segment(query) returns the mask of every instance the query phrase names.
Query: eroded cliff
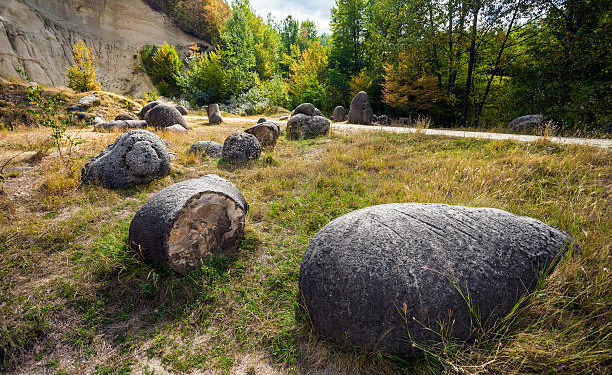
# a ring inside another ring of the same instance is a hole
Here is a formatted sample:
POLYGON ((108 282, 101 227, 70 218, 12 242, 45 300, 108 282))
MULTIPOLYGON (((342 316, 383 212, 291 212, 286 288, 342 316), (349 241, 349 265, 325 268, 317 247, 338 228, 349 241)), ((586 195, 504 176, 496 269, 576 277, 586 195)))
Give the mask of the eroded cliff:
POLYGON ((66 85, 65 67, 72 63, 71 45, 81 39, 92 47, 98 60, 98 77, 105 90, 135 95, 142 95, 153 87, 145 74, 138 66, 138 51, 145 44, 160 44, 164 42, 180 46, 188 46, 195 42, 201 45, 208 45, 204 41, 187 34, 176 26, 167 16, 152 9, 143 0, 1 0, 0 5, 0 78, 14 78, 19 76, 17 69, 22 69, 29 74, 31 80, 39 83, 61 87, 66 85))

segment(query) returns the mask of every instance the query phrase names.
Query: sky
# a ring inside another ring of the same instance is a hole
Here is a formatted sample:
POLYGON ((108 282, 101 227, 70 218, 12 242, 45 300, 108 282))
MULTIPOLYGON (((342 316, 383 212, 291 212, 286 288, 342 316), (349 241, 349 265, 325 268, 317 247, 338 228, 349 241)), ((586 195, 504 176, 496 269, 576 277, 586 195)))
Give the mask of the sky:
POLYGON ((330 33, 329 24, 330 10, 335 4, 335 0, 250 0, 250 4, 257 14, 265 19, 269 12, 279 22, 289 14, 295 19, 303 21, 308 19, 316 23, 319 33, 330 33))

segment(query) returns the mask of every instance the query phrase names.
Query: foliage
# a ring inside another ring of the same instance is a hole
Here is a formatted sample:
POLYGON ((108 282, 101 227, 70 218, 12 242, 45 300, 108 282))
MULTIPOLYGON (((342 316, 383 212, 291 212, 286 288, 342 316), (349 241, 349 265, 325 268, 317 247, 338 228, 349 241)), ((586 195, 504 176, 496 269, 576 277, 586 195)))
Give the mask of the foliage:
POLYGON ((183 70, 184 66, 174 46, 170 45, 164 41, 164 44, 158 47, 149 45, 145 45, 141 50, 141 59, 144 67, 147 73, 162 95, 167 96, 175 96, 179 94, 179 88, 177 78, 183 70))
POLYGON ((372 81, 367 75, 366 71, 363 69, 360 73, 352 77, 349 83, 350 90, 352 96, 354 96, 361 91, 367 92, 372 86, 372 81))
POLYGON ((223 62, 224 51, 218 49, 204 54, 197 52, 190 58, 187 69, 182 75, 178 77, 178 83, 182 90, 185 97, 193 103, 199 106, 209 103, 218 103, 223 102, 230 98, 232 94, 228 82, 228 73, 225 68, 223 62))
POLYGON ((270 80, 262 82, 252 88, 248 91, 235 98, 230 99, 228 103, 224 108, 227 112, 245 115, 254 115, 259 114, 274 113, 279 107, 283 108, 287 106, 288 102, 288 95, 287 86, 282 78, 276 76, 270 80))
POLYGON ((48 97, 43 95, 41 87, 37 84, 33 84, 29 82, 29 78, 25 72, 21 71, 19 72, 28 82, 26 97, 33 108, 29 112, 39 119, 39 124, 52 131, 51 135, 55 147, 60 159, 71 177, 74 172, 74 161, 72 158, 72 151, 75 146, 81 143, 81 140, 75 138, 71 135, 67 133, 68 126, 73 120, 71 115, 66 117, 58 115, 64 102, 61 93, 48 97))
POLYGON ((326 52, 319 42, 315 42, 311 47, 303 52, 300 60, 294 61, 291 67, 291 75, 289 81, 289 92, 292 94, 293 104, 295 106, 301 103, 308 102, 312 103, 319 108, 328 111, 332 109, 330 103, 324 99, 327 87, 327 74, 328 60, 326 52))
POLYGON ((89 48, 83 41, 79 41, 72 46, 72 53, 74 64, 67 68, 68 87, 78 92, 83 92, 96 90, 100 90, 101 86, 99 82, 96 79, 96 64, 95 57, 91 48, 89 48))
POLYGON ((219 39, 221 31, 225 22, 230 15, 231 11, 227 5, 223 0, 145 0, 154 8, 160 10, 170 15, 182 29, 197 36, 198 37, 211 43, 217 43, 219 39))

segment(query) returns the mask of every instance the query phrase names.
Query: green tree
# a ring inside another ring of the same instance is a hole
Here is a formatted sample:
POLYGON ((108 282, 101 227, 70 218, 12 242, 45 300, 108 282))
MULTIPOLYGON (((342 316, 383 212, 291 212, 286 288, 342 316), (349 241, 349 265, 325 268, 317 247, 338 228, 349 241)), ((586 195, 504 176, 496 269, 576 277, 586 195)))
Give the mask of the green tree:
POLYGON ((88 47, 83 41, 79 41, 72 46, 72 52, 74 64, 67 68, 68 87, 78 92, 82 92, 96 90, 98 90, 102 87, 96 78, 96 64, 95 57, 91 48, 88 47))
POLYGON ((180 89, 177 80, 177 78, 183 70, 184 66, 174 46, 170 45, 165 41, 164 44, 158 47, 152 46, 145 46, 141 51, 141 59, 144 67, 147 73, 161 94, 165 96, 176 96, 180 94, 180 89))
MULTIPOLYGON (((288 83, 293 105, 295 106, 306 101, 312 103, 319 108, 328 111, 333 107, 327 99, 327 88, 328 57, 325 49, 319 42, 315 42, 310 48, 302 52, 300 59, 293 62, 291 66, 291 74, 288 83)), ((293 49, 297 50, 296 45, 293 49)))

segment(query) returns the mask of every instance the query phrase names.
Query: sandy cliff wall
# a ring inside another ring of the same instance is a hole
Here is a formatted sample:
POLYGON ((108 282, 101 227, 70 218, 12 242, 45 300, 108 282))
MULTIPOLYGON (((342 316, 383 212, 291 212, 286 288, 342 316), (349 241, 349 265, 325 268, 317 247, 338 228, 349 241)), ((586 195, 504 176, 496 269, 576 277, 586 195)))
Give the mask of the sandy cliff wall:
POLYGON ((138 50, 145 44, 160 44, 166 41, 171 44, 187 46, 193 43, 205 44, 207 43, 187 34, 174 25, 167 16, 152 9, 141 0, 0 0, 0 77, 7 78, 18 77, 17 68, 25 70, 36 83, 58 86, 66 86, 65 67, 72 63, 71 45, 79 40, 83 40, 93 48, 98 60, 98 77, 105 90, 135 95, 142 95, 153 87, 143 71, 136 69, 138 50))

